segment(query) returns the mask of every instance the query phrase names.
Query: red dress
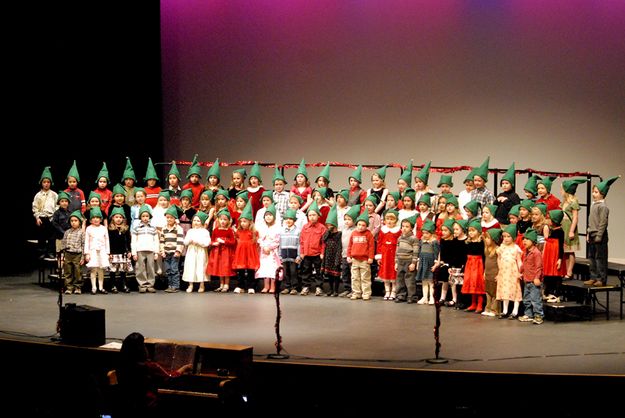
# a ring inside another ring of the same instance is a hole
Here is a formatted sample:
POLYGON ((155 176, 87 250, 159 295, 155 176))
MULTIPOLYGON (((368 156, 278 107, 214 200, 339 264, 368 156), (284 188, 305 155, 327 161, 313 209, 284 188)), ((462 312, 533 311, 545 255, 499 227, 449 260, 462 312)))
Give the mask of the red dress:
POLYGON ((416 236, 419 241, 422 237, 422 227, 425 222, 425 221, 434 219, 434 214, 430 212, 428 212, 424 220, 421 216, 421 215, 420 211, 417 215, 415 228, 414 231, 416 236))
POLYGON ((211 237, 211 243, 209 259, 207 267, 207 274, 210 276, 227 277, 235 275, 235 273, 232 269, 232 265, 233 257, 235 252, 236 242, 233 230, 230 228, 224 229, 218 228, 213 230, 211 237), (225 241, 223 244, 215 245, 218 241, 219 237, 225 241))
POLYGON ((189 182, 184 185, 183 185, 182 189, 185 190, 190 188, 193 194, 192 199, 191 206, 196 209, 199 207, 200 197, 200 196, 205 189, 204 185, 200 183, 193 184, 189 182))
POLYGON ((562 248, 564 237, 564 233, 562 229, 550 229, 550 237, 546 239, 542 254, 543 258, 543 276, 552 276, 561 277, 566 275, 566 264, 563 258, 563 248, 562 248), (560 269, 557 268, 557 261, 561 259, 560 269))
POLYGON ((547 213, 546 217, 548 217, 548 212, 552 210, 560 209, 560 205, 561 203, 559 199, 552 194, 549 194, 546 199, 542 198, 537 199, 535 203, 543 203, 547 205, 547 213))
POLYGON ((318 222, 324 225, 325 225, 329 211, 330 211, 330 206, 326 204, 324 204, 318 208, 321 213, 318 222))
POLYGON ((257 233, 247 229, 246 230, 240 229, 235 234, 237 244, 232 265, 232 269, 251 269, 256 270, 260 267, 259 254, 259 246, 257 242, 257 233))
POLYGON ((248 190, 248 197, 251 202, 253 219, 255 219, 257 211, 263 206, 261 201, 262 195, 265 190, 263 186, 259 186, 255 191, 250 191, 254 189, 253 188, 248 187, 247 192, 248 190))
POLYGON ((378 234, 377 247, 377 254, 381 254, 381 258, 378 262, 379 268, 378 273, 378 277, 384 280, 395 280, 397 273, 395 269, 395 257, 398 239, 401 235, 401 228, 397 226, 391 229, 384 225, 381 228, 378 234))
POLYGON ((484 244, 482 240, 478 242, 467 242, 467 260, 464 272, 464 281, 462 287, 462 294, 484 294, 485 290, 484 267, 483 263, 484 251, 484 244))
POLYGON ((110 205, 113 203, 113 196, 112 191, 106 188, 104 189, 97 188, 93 191, 96 193, 100 196, 100 202, 101 200, 100 208, 103 214, 108 214, 110 205))

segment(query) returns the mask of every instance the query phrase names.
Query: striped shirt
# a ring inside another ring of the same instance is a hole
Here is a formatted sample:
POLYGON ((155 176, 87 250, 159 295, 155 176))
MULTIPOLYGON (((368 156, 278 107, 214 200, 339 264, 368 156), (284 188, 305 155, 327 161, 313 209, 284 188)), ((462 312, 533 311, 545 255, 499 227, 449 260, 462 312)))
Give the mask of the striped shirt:
POLYGON ((300 254, 300 247, 299 238, 300 232, 297 227, 293 226, 292 228, 284 227, 281 232, 280 237, 280 256, 283 261, 294 261, 300 254))
POLYGON ((288 208, 289 199, 290 195, 289 193, 285 191, 281 192, 277 192, 273 191, 273 198, 276 209, 282 220, 285 213, 288 208))
MULTIPOLYGON (((493 204, 495 200, 495 197, 493 193, 485 187, 481 187, 483 188, 477 189, 477 188, 471 191, 471 200, 475 200, 479 202, 482 207, 493 204)), ((478 214, 473 214, 476 215, 478 214)))
POLYGON ((156 228, 148 224, 140 223, 138 226, 132 229, 131 250, 133 257, 139 251, 159 252, 160 242, 156 228))
POLYGON ((403 233, 399 238, 397 244, 397 248, 395 256, 395 262, 404 261, 402 262, 410 261, 415 264, 417 263, 419 251, 419 241, 414 234, 404 235, 403 233))
POLYGON ((163 252, 167 254, 175 253, 177 251, 181 254, 184 248, 184 241, 183 230, 179 225, 175 224, 172 228, 165 226, 162 230, 160 236, 160 252, 163 252))

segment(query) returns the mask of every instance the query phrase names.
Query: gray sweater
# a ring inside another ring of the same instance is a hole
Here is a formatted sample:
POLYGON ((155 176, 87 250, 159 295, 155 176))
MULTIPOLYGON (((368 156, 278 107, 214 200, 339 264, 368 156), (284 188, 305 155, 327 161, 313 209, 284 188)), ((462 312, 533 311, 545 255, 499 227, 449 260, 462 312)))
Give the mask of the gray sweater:
POLYGON ((599 242, 607 231, 609 212, 609 208, 605 204, 604 199, 599 201, 595 201, 591 204, 587 232, 589 236, 594 237, 594 242, 599 242))

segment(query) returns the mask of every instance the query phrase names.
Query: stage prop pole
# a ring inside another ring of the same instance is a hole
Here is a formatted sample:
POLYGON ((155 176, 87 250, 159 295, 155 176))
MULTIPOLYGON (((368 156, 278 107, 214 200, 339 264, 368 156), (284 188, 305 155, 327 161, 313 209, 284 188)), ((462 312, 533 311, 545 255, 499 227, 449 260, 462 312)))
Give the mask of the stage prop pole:
POLYGON ((288 359, 289 355, 281 353, 283 349, 282 344, 282 338, 280 334, 281 309, 280 306, 281 278, 281 276, 284 270, 282 266, 277 268, 275 276, 275 287, 274 296, 276 303, 276 320, 275 324, 276 342, 275 341, 276 353, 274 354, 270 354, 266 357, 269 359, 288 359))
POLYGON ((440 318, 441 303, 440 298, 440 293, 436 295, 438 280, 439 273, 442 266, 438 266, 435 270, 433 276, 433 284, 435 300, 435 312, 436 314, 435 325, 433 330, 435 343, 435 358, 427 359, 426 362, 433 364, 443 364, 448 362, 448 360, 443 358, 439 357, 441 345, 440 340, 440 336, 439 332, 441 323, 440 318))

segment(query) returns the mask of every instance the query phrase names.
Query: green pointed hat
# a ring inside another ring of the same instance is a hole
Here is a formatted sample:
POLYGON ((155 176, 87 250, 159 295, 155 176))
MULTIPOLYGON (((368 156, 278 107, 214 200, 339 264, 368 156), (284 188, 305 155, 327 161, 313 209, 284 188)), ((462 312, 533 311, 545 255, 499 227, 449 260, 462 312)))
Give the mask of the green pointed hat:
POLYGON ((349 201, 349 190, 345 189, 343 189, 336 195, 337 197, 340 196, 345 199, 346 202, 349 201))
POLYGON ((453 187, 452 175, 441 175, 441 177, 438 183, 437 187, 441 187, 444 184, 446 184, 450 186, 451 187, 453 187))
POLYGON ((321 177, 322 177, 327 181, 325 182, 330 183, 330 163, 328 162, 324 168, 322 170, 317 177, 315 181, 316 181, 321 177))
POLYGON ((538 239, 538 234, 536 230, 532 228, 530 228, 525 231, 524 236, 523 234, 524 239, 527 239, 533 242, 534 243, 536 243, 538 239))
POLYGON ((214 197, 214 193, 213 190, 208 189, 204 191, 203 191, 201 195, 199 196, 204 196, 204 195, 208 196, 208 199, 212 201, 214 197))
POLYGON ((360 183, 362 183, 362 165, 359 165, 352 173, 349 177, 348 179, 354 178, 354 179, 360 183))
POLYGON ((490 157, 486 157, 488 158, 483 162, 481 166, 474 168, 474 176, 478 176, 480 177, 486 182, 488 181, 489 163, 490 157))
POLYGON ((446 204, 452 204, 457 208, 459 207, 459 203, 457 197, 453 195, 449 195, 451 196, 447 196, 447 200, 446 204))
POLYGON ((519 204, 512 206, 508 214, 508 216, 512 215, 518 217, 520 217, 519 208, 520 210, 521 205, 519 204))
POLYGON ((91 191, 89 195, 88 194, 87 202, 91 201, 92 198, 97 198, 100 203, 101 203, 101 198, 100 194, 96 193, 95 191, 91 191))
POLYGON ((522 207, 529 211, 531 211, 532 207, 534 207, 535 203, 535 202, 530 199, 525 199, 520 202, 520 207, 522 207))
POLYGON ((414 189, 408 188, 404 191, 402 198, 409 197, 415 204, 416 207, 416 192, 414 189))
POLYGON ((419 203, 423 203, 425 204, 429 207, 431 207, 431 194, 429 193, 425 193, 423 194, 422 194, 417 203, 417 206, 419 203))
POLYGON ((195 213, 194 217, 198 217, 203 225, 205 224, 208 218, 208 214, 204 212, 200 211, 199 211, 195 213))
POLYGON ((585 183, 589 180, 585 178, 576 178, 578 179, 574 179, 564 180, 562 183, 562 187, 565 192, 572 195, 575 195, 578 185, 585 183))
POLYGON ((386 215, 391 215, 395 217, 397 219, 399 219, 399 212, 395 209, 389 209, 384 212, 384 217, 388 216, 386 215))
POLYGON ((478 213, 480 209, 481 205, 477 200, 472 200, 470 201, 464 205, 464 209, 469 211, 474 215, 472 216, 477 216, 478 213))
POLYGON ((146 194, 145 189, 142 187, 134 187, 133 191, 135 196, 138 192, 142 192, 145 196, 146 194))
POLYGON ((562 210, 556 209, 557 210, 553 210, 549 211, 549 216, 553 224, 557 225, 561 224, 563 219, 564 213, 562 210))
POLYGON ((301 174, 307 179, 308 179, 308 175, 306 167, 305 159, 303 157, 300 163, 295 177, 300 174, 301 174))
POLYGON ((66 179, 70 177, 74 177, 77 181, 78 182, 80 182, 80 178, 77 167, 76 160, 74 160, 72 165, 66 177, 66 179))
POLYGON ((232 219, 230 212, 227 208, 223 208, 225 209, 222 209, 217 213, 217 217, 224 216, 225 216, 230 219, 232 219))
POLYGON ((505 232, 509 234, 512 238, 513 240, 516 239, 517 233, 517 225, 515 224, 508 224, 503 230, 503 232, 505 232))
POLYGON ((427 185, 428 184, 429 176, 429 172, 431 165, 431 161, 429 161, 415 176, 415 180, 419 179, 424 182, 423 183, 427 185))
POLYGON ((400 179, 404 180, 407 184, 407 187, 410 188, 412 183, 412 170, 413 168, 412 159, 403 171, 401 175, 400 174, 400 179))
POLYGON ((287 209, 285 212, 284 216, 283 214, 283 219, 291 219, 296 220, 297 218, 297 211, 293 209, 287 209))
POLYGON ((140 207, 139 212, 139 216, 140 218, 142 214, 146 212, 150 215, 150 218, 152 218, 152 209, 149 205, 145 204, 144 204, 140 207))
POLYGON ((266 197, 270 199, 271 203, 274 203, 273 197, 273 193, 271 190, 267 190, 263 192, 261 196, 261 200, 266 197))
POLYGON ((515 165, 514 161, 506 172, 502 177, 500 181, 500 185, 503 180, 508 181, 511 185, 513 190, 515 187, 515 165))
POLYGON ((409 217, 403 219, 402 222, 405 221, 409 222, 413 228, 416 223, 417 218, 417 214, 416 214, 409 217))
POLYGON ((365 200, 366 201, 371 201, 376 207, 379 203, 379 200, 377 195, 373 194, 367 196, 365 200))
POLYGON ((537 184, 539 179, 540 181, 541 177, 539 176, 534 174, 529 177, 529 178, 524 187, 524 190, 531 193, 532 195, 536 196, 537 194, 537 184))
POLYGON ((110 181, 109 174, 106 162, 103 162, 102 168, 100 170, 96 179, 96 185, 99 181, 99 179, 103 177, 106 178, 108 184, 110 181))
POLYGON ((94 207, 90 209, 90 220, 95 217, 103 218, 102 212, 100 208, 98 207, 94 207))
POLYGON ((471 227, 481 232, 482 230, 481 222, 479 218, 475 218, 471 220, 470 220, 467 226, 467 228, 471 227))
POLYGON ((300 206, 303 204, 303 198, 300 196, 296 194, 292 193, 289 197, 289 201, 294 198, 298 201, 300 206))
MULTIPOLYGON (((226 199, 227 200, 229 199, 229 195, 227 191, 223 189, 216 190, 218 191, 214 193, 214 197, 215 199, 219 196, 224 196, 226 199)), ((183 192, 184 194, 184 191, 183 192)))
POLYGON ((354 222, 355 223, 358 216, 360 212, 361 206, 360 204, 357 204, 353 206, 346 212, 345 216, 349 216, 354 222))
POLYGON ((112 191, 113 195, 114 196, 118 194, 126 195, 126 192, 124 188, 121 184, 117 183, 119 184, 115 184, 112 191))
POLYGON ((242 199, 246 202, 250 201, 249 200, 249 196, 248 191, 244 189, 238 192, 237 193, 235 199, 241 198, 242 199))
POLYGON ((427 231, 431 233, 433 233, 436 231, 436 227, 435 223, 431 220, 426 220, 423 224, 421 228, 422 231, 427 231))
POLYGON ((538 184, 543 184, 545 187, 548 193, 551 193, 552 184, 555 179, 557 179, 557 177, 555 176, 548 176, 550 177, 543 178, 539 180, 538 179, 538 184))
POLYGON ((396 202, 399 202, 400 198, 400 194, 399 191, 391 191, 387 194, 393 197, 396 202))
POLYGON ((461 220, 455 220, 455 222, 454 223, 459 225, 462 229, 462 230, 466 232, 468 227, 469 221, 464 219, 459 219, 461 220))
POLYGON ((201 173, 201 168, 198 161, 198 154, 194 154, 194 155, 191 166, 189 167, 186 178, 189 179, 191 175, 197 175, 201 178, 202 178, 201 173))
POLYGON ((150 179, 154 179, 159 180, 159 177, 157 176, 155 168, 152 161, 150 156, 147 167, 146 171, 146 174, 144 178, 144 182, 150 179))
POLYGON ((452 218, 448 218, 443 222, 442 227, 446 227, 448 229, 453 233, 453 226, 455 222, 456 221, 452 218))
POLYGON ((319 187, 314 190, 313 193, 318 192, 321 196, 323 199, 327 199, 328 189, 325 187, 319 187))
POLYGON ((547 205, 544 203, 538 203, 533 206, 537 208, 538 208, 543 215, 544 216, 546 216, 547 212, 547 205))
POLYGON ((386 176, 387 165, 384 165, 384 166, 376 170, 376 174, 380 177, 380 179, 384 181, 386 176))
POLYGON ((274 174, 272 180, 274 182, 278 180, 282 181, 285 183, 287 182, 280 169, 276 166, 274 172, 274 174))
POLYGON ((469 181, 473 182, 476 169, 474 168, 472 169, 471 169, 463 181, 463 183, 466 183, 468 181, 469 181))
POLYGON ((235 169, 234 168, 233 173, 237 173, 241 174, 242 178, 245 179, 247 178, 247 173, 245 168, 238 168, 240 169, 235 169))
POLYGON ((315 212, 319 215, 321 215, 321 213, 319 209, 318 205, 316 201, 313 201, 313 202, 309 207, 307 211, 307 213, 312 212, 310 211, 315 212))
POLYGON ((216 158, 216 159, 213 164, 209 169, 207 174, 207 178, 214 176, 220 181, 221 178, 220 173, 220 167, 219 158, 216 158))
POLYGON ((253 210, 251 201, 247 201, 247 203, 238 219, 247 219, 250 221, 254 221, 253 210))
POLYGON ((169 215, 177 219, 179 218, 178 209, 176 205, 172 205, 165 211, 165 215, 169 215))
POLYGON ((485 205, 484 207, 489 209, 490 212, 493 217, 494 217, 497 209, 497 206, 492 204, 488 205, 485 205))
POLYGON ((39 184, 46 178, 50 180, 52 186, 54 184, 53 182, 52 175, 50 169, 52 168, 49 166, 44 167, 44 168, 40 177, 39 184))
POLYGON ((57 200, 57 205, 61 199, 65 199, 69 201, 70 201, 70 196, 67 192, 63 191, 61 191, 58 193, 57 200))
POLYGON ((338 228, 338 218, 337 207, 335 204, 330 210, 326 219, 326 224, 330 224, 337 228, 338 228))
POLYGON ((605 180, 599 183, 595 186, 600 192, 603 196, 604 198, 608 194, 610 187, 615 181, 621 177, 620 174, 619 176, 615 176, 605 180))
POLYGON ((501 242, 502 234, 502 229, 498 228, 491 228, 486 231, 487 233, 495 243, 499 244, 501 242))
POLYGON ((275 205, 273 203, 267 207, 265 213, 271 213, 273 216, 275 221, 276 217, 276 214, 277 210, 275 205))
POLYGON ((260 169, 258 162, 255 162, 250 171, 249 177, 255 177, 258 179, 260 183, 262 183, 262 179, 260 169))
POLYGON ((75 210, 70 214, 69 219, 70 219, 73 217, 77 218, 81 223, 84 219, 84 217, 80 210, 75 210))
POLYGON ((122 217, 126 218, 126 215, 122 207, 114 207, 110 213, 109 215, 109 219, 112 219, 113 216, 117 214, 122 216, 122 217))
POLYGON ((171 197, 171 192, 169 189, 165 189, 160 191, 158 197, 165 197, 167 201, 170 201, 171 197))
POLYGON ((129 157, 126 157, 126 163, 124 171, 122 177, 122 181, 129 178, 135 181, 137 180, 135 175, 134 170, 129 157))
POLYGON ((191 189, 186 189, 182 191, 180 195, 180 199, 184 198, 188 198, 190 200, 194 199, 193 198, 193 193, 191 189))
POLYGON ((172 175, 176 176, 180 181, 181 177, 182 179, 181 174, 177 166, 175 161, 172 160, 170 169, 168 173, 167 178, 172 175))
POLYGON ((360 222, 361 221, 365 222, 368 227, 369 223, 369 217, 368 213, 363 211, 363 213, 358 216, 355 222, 356 223, 360 222))

